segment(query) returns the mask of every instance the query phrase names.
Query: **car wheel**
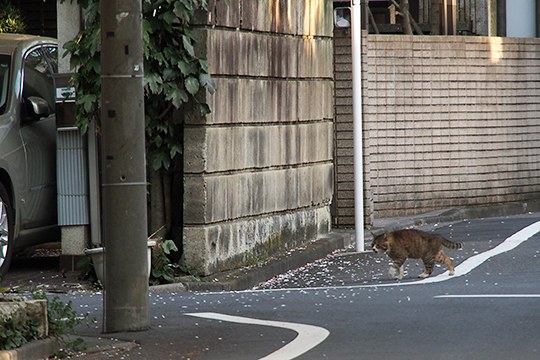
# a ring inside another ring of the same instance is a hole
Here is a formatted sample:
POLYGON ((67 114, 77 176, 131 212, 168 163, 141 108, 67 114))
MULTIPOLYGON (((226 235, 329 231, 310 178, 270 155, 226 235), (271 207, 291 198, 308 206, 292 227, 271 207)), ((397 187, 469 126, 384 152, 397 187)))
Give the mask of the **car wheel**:
POLYGON ((8 194, 4 186, 0 183, 0 275, 4 275, 8 270, 11 260, 13 252, 13 211, 8 194))

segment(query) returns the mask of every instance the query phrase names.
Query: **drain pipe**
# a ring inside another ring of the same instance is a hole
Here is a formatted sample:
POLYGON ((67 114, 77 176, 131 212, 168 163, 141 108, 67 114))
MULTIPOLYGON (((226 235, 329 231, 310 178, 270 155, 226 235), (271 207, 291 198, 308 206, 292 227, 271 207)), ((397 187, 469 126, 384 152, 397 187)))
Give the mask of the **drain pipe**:
POLYGON ((355 228, 356 252, 364 252, 364 202, 363 179, 363 128, 362 124, 363 120, 362 107, 362 70, 361 19, 361 0, 352 0, 351 28, 352 40, 352 60, 353 64, 352 68, 353 82, 352 80, 353 92, 353 135, 354 157, 354 178, 355 228))

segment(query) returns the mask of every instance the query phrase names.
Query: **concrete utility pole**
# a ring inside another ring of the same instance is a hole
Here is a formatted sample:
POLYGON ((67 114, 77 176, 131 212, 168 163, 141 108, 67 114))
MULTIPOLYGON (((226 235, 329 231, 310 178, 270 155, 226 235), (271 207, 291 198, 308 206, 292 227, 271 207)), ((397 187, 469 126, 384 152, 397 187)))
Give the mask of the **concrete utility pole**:
POLYGON ((101 58, 102 70, 101 80, 102 100, 101 122, 102 142, 101 164, 102 176, 102 231, 105 255, 104 332, 136 331, 149 328, 147 237, 146 191, 144 119, 143 69, 142 12, 140 0, 102 0, 100 4, 102 48, 101 58))
POLYGON ((355 228, 356 252, 364 252, 364 180, 363 173, 364 169, 363 160, 363 123, 362 100, 362 53, 361 30, 361 0, 352 0, 352 12, 351 21, 352 28, 351 32, 352 36, 352 60, 353 64, 352 69, 353 77, 352 81, 353 85, 353 134, 354 160, 354 186, 355 208, 355 228))

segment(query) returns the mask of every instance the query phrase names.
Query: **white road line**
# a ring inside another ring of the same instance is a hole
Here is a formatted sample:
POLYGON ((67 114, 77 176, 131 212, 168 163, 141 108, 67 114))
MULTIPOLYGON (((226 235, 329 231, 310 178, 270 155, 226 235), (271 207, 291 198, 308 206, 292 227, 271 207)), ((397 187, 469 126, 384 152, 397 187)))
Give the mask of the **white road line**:
POLYGON ((366 285, 360 287, 381 287, 426 284, 431 283, 436 283, 449 280, 458 277, 468 274, 473 270, 489 259, 500 254, 510 251, 536 234, 540 231, 540 220, 526 227, 512 235, 494 248, 466 259, 462 263, 455 267, 455 274, 450 277, 448 271, 433 277, 429 277, 421 280, 416 281, 399 283, 379 284, 366 285))
POLYGON ((471 294, 467 295, 439 295, 433 297, 435 298, 540 298, 540 294, 471 294))
POLYGON ((315 347, 326 339, 329 335, 329 331, 321 327, 310 325, 286 322, 263 320, 244 317, 232 316, 224 314, 209 312, 201 313, 188 313, 184 315, 236 323, 275 327, 292 330, 298 333, 297 337, 292 341, 278 350, 260 359, 261 360, 274 360, 293 359, 305 353, 315 347))
MULTIPOLYGON (((469 258, 464 261, 455 268, 455 273, 454 277, 464 276, 486 261, 491 258, 498 255, 512 250, 522 243, 529 239, 540 231, 540 221, 528 226, 512 235, 494 248, 469 258)), ((424 279, 423 282, 430 282, 430 280, 440 280, 436 278, 449 278, 448 271, 433 278, 424 279)))
MULTIPOLYGON (((369 288, 391 287, 413 285, 419 285, 442 282, 456 278, 467 274, 489 259, 497 255, 510 251, 536 234, 540 231, 540 220, 526 227, 512 235, 494 248, 466 259, 455 268, 455 274, 450 277, 447 271, 439 275, 420 280, 405 282, 393 282, 380 284, 358 285, 328 286, 300 288, 285 288, 271 289, 249 290, 237 291, 240 292, 279 292, 302 291, 312 291, 332 289, 346 289, 369 288)), ((204 294, 222 294, 222 292, 210 293, 204 294)))

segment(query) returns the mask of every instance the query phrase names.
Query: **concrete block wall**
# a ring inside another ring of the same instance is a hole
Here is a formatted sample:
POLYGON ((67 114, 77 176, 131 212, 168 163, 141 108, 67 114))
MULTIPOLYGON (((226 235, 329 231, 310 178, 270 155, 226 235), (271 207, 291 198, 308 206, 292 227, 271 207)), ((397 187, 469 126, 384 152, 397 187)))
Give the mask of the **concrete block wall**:
MULTIPOLYGON (((540 77, 540 40, 489 37, 395 36, 370 35, 365 38, 366 84, 367 88, 364 94, 365 134, 369 144, 365 156, 369 158, 369 167, 365 185, 372 197, 369 201, 373 210, 372 218, 415 214, 443 208, 513 202, 526 202, 540 198, 540 139, 540 99, 538 88, 540 77)), ((336 208, 350 208, 351 196, 339 196, 339 189, 350 186, 350 165, 341 159, 338 152, 336 171, 338 194, 336 208)), ((348 124, 339 125, 339 115, 351 106, 337 96, 336 101, 336 126, 346 133, 348 124)), ((336 148, 343 153, 352 146, 346 135, 337 133, 336 148)), ((337 85, 341 80, 336 76, 336 90, 346 84, 337 85)), ((347 225, 348 218, 343 218, 337 223, 347 225)))
POLYGON ((328 232, 331 224, 330 205, 333 192, 333 79, 332 2, 324 0, 304 0, 284 2, 277 0, 233 0, 229 7, 222 0, 210 1, 210 11, 202 16, 197 33, 198 44, 197 51, 208 59, 211 73, 217 87, 216 94, 203 94, 212 111, 208 116, 186 118, 185 132, 184 225, 184 263, 204 274, 241 266, 248 257, 265 257, 280 249, 298 246, 328 232))

